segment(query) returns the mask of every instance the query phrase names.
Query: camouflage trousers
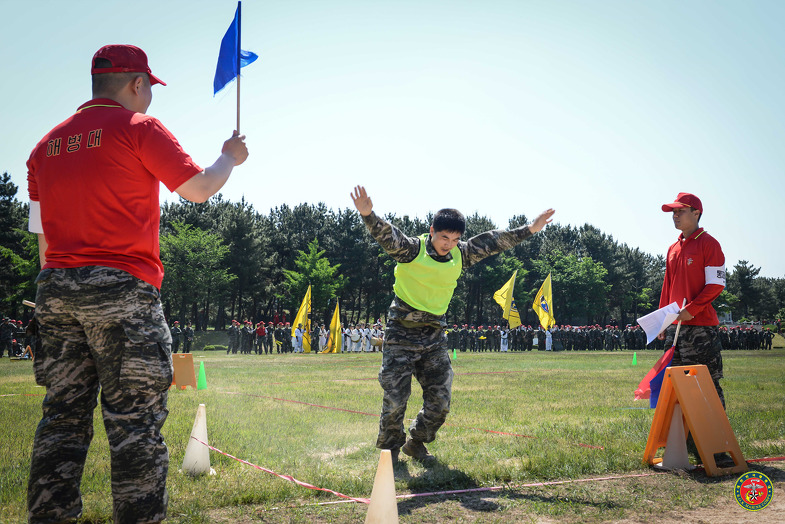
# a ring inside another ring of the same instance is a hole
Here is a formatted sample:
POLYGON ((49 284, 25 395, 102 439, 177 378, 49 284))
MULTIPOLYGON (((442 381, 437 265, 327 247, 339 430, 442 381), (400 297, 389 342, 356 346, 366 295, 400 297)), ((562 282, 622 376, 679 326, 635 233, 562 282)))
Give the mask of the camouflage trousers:
POLYGON ((405 327, 397 321, 389 321, 385 333, 382 366, 379 373, 379 382, 384 391, 378 438, 376 446, 381 449, 394 449, 402 446, 406 440, 403 421, 411 389, 412 374, 423 388, 423 406, 409 428, 411 438, 427 443, 433 441, 439 428, 443 425, 450 410, 451 392, 453 373, 443 329, 431 326, 405 327))
MULTIPOLYGON (((700 365, 706 365, 710 374, 721 403, 725 407, 724 394, 719 382, 723 375, 723 366, 721 354, 722 346, 717 326, 698 326, 682 325, 680 330, 671 366, 700 365)), ((677 326, 671 325, 665 330, 665 347, 669 349, 672 345, 677 326)))
POLYGON ((82 511, 80 484, 89 445, 93 436, 93 415, 100 390, 102 414, 110 449, 114 523, 156 522, 165 518, 167 502, 166 481, 169 460, 168 451, 160 432, 167 417, 167 393, 172 380, 171 335, 163 314, 158 289, 121 270, 104 267, 82 267, 70 269, 44 269, 37 278, 36 315, 43 344, 40 352, 36 352, 34 364, 35 381, 46 388, 42 417, 35 434, 28 487, 28 516, 31 523, 63 522, 78 518, 82 511))

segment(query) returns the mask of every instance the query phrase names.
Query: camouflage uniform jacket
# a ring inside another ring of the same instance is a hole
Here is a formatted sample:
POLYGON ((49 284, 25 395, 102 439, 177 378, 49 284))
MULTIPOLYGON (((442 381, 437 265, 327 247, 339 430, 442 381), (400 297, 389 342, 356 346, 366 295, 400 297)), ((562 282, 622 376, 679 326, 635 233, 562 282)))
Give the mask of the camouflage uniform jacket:
MULTIPOLYGON (((460 241, 457 246, 461 251, 462 269, 466 269, 488 257, 510 249, 532 235, 527 225, 510 230, 491 230, 477 235, 466 241, 460 241)), ((420 238, 406 235, 395 226, 372 212, 362 218, 371 235, 390 256, 399 263, 410 263, 417 258, 420 248, 420 238)), ((440 328, 447 327, 445 315, 440 316, 417 310, 402 300, 395 296, 388 312, 388 321, 396 321, 405 327, 421 327, 428 326, 440 328)), ((429 236, 425 243, 426 253, 437 262, 446 262, 452 259, 451 253, 440 257, 433 247, 429 236)))

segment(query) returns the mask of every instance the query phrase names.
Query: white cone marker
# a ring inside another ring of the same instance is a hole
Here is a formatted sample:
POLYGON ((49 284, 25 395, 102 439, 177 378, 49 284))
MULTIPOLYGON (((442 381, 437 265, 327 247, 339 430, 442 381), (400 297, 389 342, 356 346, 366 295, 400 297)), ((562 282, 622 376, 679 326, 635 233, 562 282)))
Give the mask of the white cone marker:
POLYGON ((395 492, 395 483, 393 471, 392 459, 390 450, 381 450, 381 453, 372 491, 368 510, 364 524, 398 524, 398 517, 397 502, 395 492))
POLYGON ((215 472, 210 466, 209 448, 201 442, 208 443, 206 419, 206 409, 205 404, 199 404, 194 424, 189 439, 186 449, 181 471, 193 475, 198 475, 206 473, 214 476, 215 472))

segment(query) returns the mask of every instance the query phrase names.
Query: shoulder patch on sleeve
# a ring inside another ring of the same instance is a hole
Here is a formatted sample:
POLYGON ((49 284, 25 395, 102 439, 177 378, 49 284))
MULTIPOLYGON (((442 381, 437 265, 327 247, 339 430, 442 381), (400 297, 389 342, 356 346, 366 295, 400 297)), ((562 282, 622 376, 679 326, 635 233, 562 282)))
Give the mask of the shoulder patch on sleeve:
POLYGON ((705 269, 705 285, 714 284, 724 286, 726 285, 726 273, 725 266, 706 266, 705 269))

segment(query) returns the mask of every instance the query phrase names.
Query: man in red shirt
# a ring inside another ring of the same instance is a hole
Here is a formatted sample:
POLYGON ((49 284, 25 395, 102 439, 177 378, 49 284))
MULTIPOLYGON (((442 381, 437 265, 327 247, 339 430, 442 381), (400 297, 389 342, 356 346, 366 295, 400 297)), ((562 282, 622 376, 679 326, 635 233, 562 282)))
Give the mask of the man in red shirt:
POLYGON ((244 162, 248 154, 243 137, 236 132, 224 143, 219 159, 205 170, 198 166, 158 120, 145 114, 152 100, 152 84, 166 85, 151 73, 145 52, 132 45, 108 45, 94 55, 91 68, 93 98, 46 135, 33 150, 27 163, 30 201, 30 230, 38 234, 42 270, 37 279, 36 316, 42 339, 42 350, 35 355, 34 370, 37 383, 46 387, 42 418, 36 430, 28 489, 28 514, 30 523, 74 521, 82 514, 80 481, 93 431, 92 417, 100 389, 103 419, 110 447, 114 522, 157 522, 166 518, 168 451, 160 432, 167 415, 167 392, 172 380, 171 335, 159 301, 163 270, 159 255, 159 183, 189 200, 203 203, 222 187, 234 167, 244 162))
MULTIPOLYGON (((707 365, 720 400, 725 405, 724 394, 718 380, 723 377, 722 348, 718 327, 718 317, 711 304, 720 294, 725 286, 725 258, 719 242, 698 226, 703 212, 702 203, 698 197, 689 193, 679 193, 675 201, 662 206, 663 212, 672 212, 675 227, 681 231, 679 238, 668 250, 665 275, 660 300, 660 308, 675 301, 681 308, 686 298, 686 302, 675 322, 681 321, 682 325, 675 350, 672 366, 699 364, 707 365)), ((676 329, 675 323, 659 336, 666 339, 665 347, 671 347, 676 329)))

